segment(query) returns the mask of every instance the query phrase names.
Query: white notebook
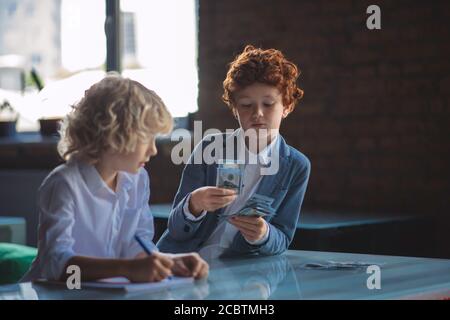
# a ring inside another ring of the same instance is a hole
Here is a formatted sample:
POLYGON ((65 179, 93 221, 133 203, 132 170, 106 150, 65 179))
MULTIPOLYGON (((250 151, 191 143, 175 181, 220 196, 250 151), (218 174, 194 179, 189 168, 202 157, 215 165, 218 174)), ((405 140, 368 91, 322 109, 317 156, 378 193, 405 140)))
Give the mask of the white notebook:
MULTIPOLYGON (((194 283, 194 278, 190 277, 175 277, 167 278, 159 282, 133 283, 128 280, 128 279, 120 277, 110 278, 102 279, 97 281, 89 282, 81 282, 81 289, 119 289, 128 292, 147 291, 145 292, 159 291, 172 288, 190 284, 194 283)), ((40 279, 34 282, 44 284, 51 284, 66 285, 62 282, 49 281, 40 279)))
POLYGON ((122 289, 128 292, 145 291, 159 291, 164 289, 171 288, 193 283, 194 279, 191 277, 172 277, 169 279, 165 279, 159 282, 135 283, 130 282, 128 279, 119 277, 117 278, 113 278, 103 279, 98 281, 92 282, 81 282, 81 288, 94 288, 117 289, 122 289))

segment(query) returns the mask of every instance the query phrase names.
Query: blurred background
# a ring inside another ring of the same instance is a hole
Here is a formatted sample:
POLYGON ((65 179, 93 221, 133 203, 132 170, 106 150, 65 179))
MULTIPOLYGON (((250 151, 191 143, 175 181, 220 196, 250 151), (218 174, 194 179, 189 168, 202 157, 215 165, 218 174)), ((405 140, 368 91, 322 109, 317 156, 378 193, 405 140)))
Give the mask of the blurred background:
MULTIPOLYGON (((19 131, 38 130, 37 118, 62 116, 70 111, 70 104, 75 102, 88 86, 102 78, 106 69, 107 41, 105 32, 106 4, 105 0, 45 0, 41 1, 29 0, 1 0, 0 5, 0 89, 24 91, 29 98, 37 89, 30 71, 35 70, 45 88, 38 96, 36 101, 22 104, 16 101, 16 107, 20 112, 19 131), (44 102, 39 108, 36 104, 44 102)), ((174 116, 181 117, 197 110, 198 81, 197 66, 197 34, 195 1, 157 1, 123 0, 118 4, 119 10, 120 29, 111 31, 111 37, 120 37, 121 70, 124 75, 137 80, 158 92, 164 98, 174 116), (173 94, 173 86, 179 87, 178 94, 173 94)))
MULTIPOLYGON (((35 246, 38 220, 35 205, 36 191, 42 180, 61 161, 56 154, 57 137, 45 131, 43 119, 57 119, 65 114, 90 85, 102 78, 107 70, 118 70, 159 93, 177 119, 177 127, 192 129, 193 120, 203 120, 203 130, 236 128, 237 124, 220 97, 228 63, 248 44, 280 50, 302 70, 299 83, 306 93, 295 110, 283 123, 281 131, 287 142, 307 155, 312 162, 312 173, 292 249, 356 252, 449 258, 450 129, 450 2, 437 0, 430 2, 411 0, 372 1, 356 0, 213 0, 38 0, 0 0, 0 104, 7 100, 14 111, 4 105, 0 114, 0 123, 17 118, 14 135, 10 127, 0 139, 0 223, 0 242, 15 241, 35 246), (381 30, 368 30, 366 7, 375 3, 381 8, 381 30)), ((162 138, 158 142, 159 154, 148 167, 152 182, 152 206, 157 224, 157 239, 165 227, 166 219, 184 167, 171 164, 170 155, 174 142, 162 138)))

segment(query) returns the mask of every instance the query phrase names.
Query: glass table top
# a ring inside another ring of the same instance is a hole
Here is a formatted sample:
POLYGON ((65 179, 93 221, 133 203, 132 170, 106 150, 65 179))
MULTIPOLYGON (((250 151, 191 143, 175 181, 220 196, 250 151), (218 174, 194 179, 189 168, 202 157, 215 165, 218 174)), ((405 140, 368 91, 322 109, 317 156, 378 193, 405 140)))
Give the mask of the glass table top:
POLYGON ((26 283, 0 286, 0 300, 19 299, 121 299, 194 300, 201 299, 224 300, 266 300, 277 299, 290 300, 313 299, 387 299, 442 298, 450 296, 450 260, 421 258, 306 251, 289 251, 279 256, 216 260, 210 264, 210 273, 207 279, 196 281, 192 284, 150 293, 142 292, 127 293, 115 290, 92 289, 70 290, 63 286, 26 283), (379 267, 379 280, 380 289, 369 289, 368 283, 372 274, 367 271, 372 264, 379 267))

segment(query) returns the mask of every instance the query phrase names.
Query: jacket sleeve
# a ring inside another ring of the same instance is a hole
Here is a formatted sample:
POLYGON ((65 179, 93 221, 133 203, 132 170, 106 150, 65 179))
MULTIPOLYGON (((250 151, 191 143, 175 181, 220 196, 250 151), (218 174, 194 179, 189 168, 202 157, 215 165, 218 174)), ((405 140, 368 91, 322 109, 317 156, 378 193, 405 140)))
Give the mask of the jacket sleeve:
POLYGON ((175 197, 172 209, 168 221, 168 232, 172 238, 179 241, 191 239, 201 224, 203 220, 194 221, 187 218, 184 213, 184 206, 191 193, 198 188, 206 186, 206 164, 193 164, 194 154, 197 152, 202 152, 202 142, 195 149, 190 158, 183 171, 180 185, 175 197))

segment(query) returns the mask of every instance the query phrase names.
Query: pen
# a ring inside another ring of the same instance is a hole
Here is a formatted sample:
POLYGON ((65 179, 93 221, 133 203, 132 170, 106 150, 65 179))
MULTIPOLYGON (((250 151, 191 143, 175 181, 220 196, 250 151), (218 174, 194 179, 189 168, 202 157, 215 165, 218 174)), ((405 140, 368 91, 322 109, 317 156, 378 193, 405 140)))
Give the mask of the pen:
POLYGON ((147 255, 151 256, 152 254, 152 252, 147 246, 141 238, 137 235, 134 236, 135 239, 146 253, 147 253, 147 255))
MULTIPOLYGON (((152 254, 152 252, 141 238, 137 235, 134 236, 135 239, 146 253, 147 255, 151 256, 152 254)), ((170 280, 173 279, 173 276, 168 276, 169 281, 170 280)))

